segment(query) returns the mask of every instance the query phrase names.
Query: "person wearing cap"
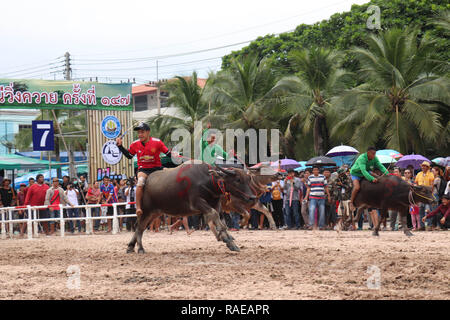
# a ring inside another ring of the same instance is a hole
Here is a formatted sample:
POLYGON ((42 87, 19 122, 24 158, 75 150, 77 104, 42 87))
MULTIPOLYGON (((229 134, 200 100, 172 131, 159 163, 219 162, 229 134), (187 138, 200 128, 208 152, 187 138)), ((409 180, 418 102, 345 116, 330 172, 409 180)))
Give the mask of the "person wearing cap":
POLYGON ((439 213, 439 214, 443 215, 441 219, 440 218, 441 227, 444 229, 445 224, 446 220, 450 215, 450 196, 449 194, 445 194, 442 198, 442 204, 440 205, 434 210, 430 212, 422 218, 422 222, 423 222, 439 213))
POLYGON ((138 180, 136 191, 136 213, 139 217, 142 213, 141 205, 142 203, 143 190, 146 179, 152 172, 163 169, 159 155, 161 152, 170 158, 171 152, 161 140, 150 136, 150 127, 145 123, 142 122, 134 128, 134 131, 138 131, 138 139, 131 144, 128 150, 123 147, 121 138, 120 137, 116 139, 116 143, 121 152, 129 159, 132 159, 134 155, 137 155, 138 167, 138 172, 137 176, 138 180))
MULTIPOLYGON (((424 161, 421 165, 422 171, 418 173, 415 179, 415 184, 432 188, 434 181, 435 177, 431 170, 430 171, 431 165, 428 161, 424 161)), ((429 204, 419 203, 419 213, 421 221, 421 230, 425 230, 425 225, 423 219, 425 215, 425 211, 431 211, 431 205, 429 204)), ((432 222, 431 220, 427 220, 427 225, 428 229, 430 231, 432 222)))
POLYGON ((366 153, 361 154, 357 159, 353 165, 350 170, 353 186, 350 205, 353 207, 352 211, 356 208, 354 205, 354 201, 358 192, 360 188, 360 180, 365 177, 369 182, 377 183, 379 179, 375 177, 372 172, 376 169, 379 169, 383 174, 388 175, 389 173, 387 169, 383 166, 376 155, 376 147, 369 147, 366 153))

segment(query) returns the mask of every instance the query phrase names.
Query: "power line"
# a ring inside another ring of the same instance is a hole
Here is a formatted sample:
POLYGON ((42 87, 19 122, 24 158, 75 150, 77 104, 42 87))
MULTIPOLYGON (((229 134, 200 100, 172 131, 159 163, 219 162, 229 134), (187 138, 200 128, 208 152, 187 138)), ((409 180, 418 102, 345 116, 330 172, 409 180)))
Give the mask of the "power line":
MULTIPOLYGON (((307 15, 319 11, 338 5, 342 4, 349 1, 354 1, 352 0, 342 0, 326 6, 325 6, 312 10, 291 16, 281 19, 266 23, 231 32, 221 34, 191 41, 177 44, 173 44, 160 47, 152 49, 155 50, 173 47, 178 46, 182 46, 202 41, 220 38, 226 36, 233 35, 247 31, 275 24, 289 20, 307 15)), ((111 55, 111 51, 107 53, 93 54, 79 54, 75 56, 94 56, 107 55, 111 55)), ((121 53, 142 52, 143 50, 130 50, 128 51, 123 51, 114 53, 114 54, 121 53)))
POLYGON ((113 59, 74 59, 74 61, 101 61, 96 63, 91 63, 91 65, 104 64, 128 63, 129 63, 164 59, 183 56, 195 54, 217 50, 235 46, 251 42, 254 39, 226 45, 217 47, 199 50, 193 51, 174 54, 165 55, 149 57, 135 58, 113 59), (111 62, 104 62, 109 61, 111 62))
MULTIPOLYGON (((110 69, 112 68, 104 69, 77 69, 75 70, 84 71, 122 71, 133 70, 152 69, 156 69, 156 66, 148 66, 146 67, 142 67, 122 68, 118 68, 110 69)), ((221 56, 219 57, 209 58, 205 59, 201 59, 192 61, 177 63, 165 65, 159 65, 159 68, 162 68, 174 66, 183 65, 202 62, 205 61, 220 59, 223 57, 221 56)), ((79 65, 85 65, 83 64, 76 64, 79 65)))
MULTIPOLYGON (((8 69, 12 69, 21 68, 27 66, 39 64, 50 61, 53 61, 61 58, 64 56, 59 56, 59 57, 49 60, 41 61, 33 63, 24 64, 16 66, 12 66, 6 68, 8 69)), ((9 70, 7 73, 11 73, 9 70)))
POLYGON ((55 62, 42 65, 30 68, 19 70, 2 74, 2 76, 15 76, 28 73, 37 71, 36 69, 42 70, 40 69, 45 68, 44 70, 48 69, 52 69, 60 67, 61 66, 48 67, 62 62, 59 61, 57 62, 55 62))

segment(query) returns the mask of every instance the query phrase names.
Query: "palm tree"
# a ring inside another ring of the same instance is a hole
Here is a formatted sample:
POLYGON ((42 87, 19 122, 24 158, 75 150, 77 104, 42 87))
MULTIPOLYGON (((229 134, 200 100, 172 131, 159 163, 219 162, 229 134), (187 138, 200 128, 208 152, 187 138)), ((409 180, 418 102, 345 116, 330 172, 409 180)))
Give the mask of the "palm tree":
POLYGON ((448 110, 450 102, 449 91, 449 78, 436 76, 433 72, 440 69, 442 64, 435 60, 433 56, 434 49, 432 40, 426 37, 419 40, 417 36, 417 30, 409 30, 391 29, 378 36, 370 35, 366 41, 368 48, 356 48, 352 49, 360 64, 359 74, 364 81, 362 85, 345 92, 335 102, 335 115, 344 115, 332 130, 332 135, 345 137, 358 148, 363 149, 370 145, 378 145, 398 150, 405 154, 412 152, 424 152, 424 142, 438 143, 442 128, 439 114, 436 110, 436 103, 442 104, 448 110))
POLYGON ((277 84, 273 91, 285 94, 282 104, 284 110, 280 111, 293 117, 289 122, 286 132, 286 137, 292 136, 293 128, 290 127, 293 122, 299 127, 303 127, 303 135, 307 135, 313 132, 314 148, 315 155, 324 155, 330 146, 327 118, 331 105, 331 99, 347 86, 349 73, 339 67, 340 57, 335 51, 323 48, 312 48, 299 51, 292 51, 289 56, 289 60, 295 70, 299 70, 295 76, 288 76, 281 79, 277 84))
MULTIPOLYGON (((169 92, 169 97, 167 101, 168 105, 176 107, 176 111, 175 115, 166 115, 162 114, 149 118, 147 121, 151 129, 152 134, 168 142, 171 134, 175 129, 184 129, 188 130, 192 137, 194 133, 194 128, 195 122, 204 120, 208 115, 208 106, 203 97, 204 89, 198 85, 197 77, 197 73, 193 72, 192 76, 188 77, 182 77, 178 76, 173 80, 168 82, 163 88, 169 92)), ((199 140, 200 137, 193 138, 199 140)), ((192 151, 194 146, 191 146, 192 151)))
POLYGON ((264 111, 273 102, 272 91, 277 79, 277 74, 271 66, 272 64, 270 60, 266 59, 259 61, 257 57, 253 55, 249 55, 241 59, 233 59, 228 69, 218 73, 210 83, 208 93, 209 99, 215 103, 214 107, 216 116, 221 117, 226 122, 225 127, 238 128, 245 130, 251 128, 255 129, 262 128, 273 128, 277 125, 268 119, 264 111))

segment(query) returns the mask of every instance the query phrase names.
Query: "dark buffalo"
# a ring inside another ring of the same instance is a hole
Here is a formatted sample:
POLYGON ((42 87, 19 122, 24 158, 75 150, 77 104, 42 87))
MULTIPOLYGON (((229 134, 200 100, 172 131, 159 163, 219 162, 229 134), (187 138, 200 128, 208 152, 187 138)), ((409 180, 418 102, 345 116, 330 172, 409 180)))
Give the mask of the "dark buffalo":
POLYGON ((142 237, 143 231, 152 221, 163 213, 175 216, 186 216, 198 214, 204 215, 218 241, 223 240, 231 251, 240 251, 227 231, 226 225, 221 221, 219 216, 221 199, 229 194, 245 201, 254 201, 255 197, 249 187, 250 177, 241 170, 214 168, 205 163, 200 162, 187 162, 177 167, 154 172, 147 178, 144 190, 143 203, 143 214, 138 217, 136 230, 128 246, 127 252, 134 252, 136 241, 138 245, 138 252, 143 254, 142 237))
POLYGON ((249 185, 255 198, 253 201, 246 201, 231 194, 231 201, 227 201, 224 197, 222 200, 222 211, 227 212, 234 212, 242 214, 243 217, 240 223, 241 227, 246 225, 250 217, 250 213, 249 212, 252 208, 264 214, 267 218, 271 229, 276 229, 276 227, 272 214, 258 199, 266 192, 267 184, 282 178, 282 174, 270 167, 262 167, 257 169, 250 169, 250 181, 249 185))
POLYGON ((407 215, 409 212, 409 206, 416 203, 429 203, 433 201, 433 197, 430 188, 423 186, 415 186, 411 185, 397 176, 389 175, 391 176, 383 176, 379 178, 378 183, 374 183, 370 182, 365 179, 361 180, 361 188, 355 199, 355 205, 358 209, 356 221, 358 221, 364 208, 376 208, 380 209, 381 218, 377 222, 372 235, 378 236, 382 220, 387 218, 389 209, 394 210, 399 212, 401 219, 402 227, 405 235, 410 236, 413 234, 407 229, 407 215))

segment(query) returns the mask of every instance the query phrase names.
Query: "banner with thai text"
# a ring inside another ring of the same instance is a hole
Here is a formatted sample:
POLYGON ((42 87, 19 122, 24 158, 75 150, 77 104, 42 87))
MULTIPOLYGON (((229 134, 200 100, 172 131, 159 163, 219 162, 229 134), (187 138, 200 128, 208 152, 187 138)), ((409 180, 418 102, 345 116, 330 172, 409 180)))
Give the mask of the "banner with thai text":
POLYGON ((131 88, 133 86, 129 83, 112 84, 93 82, 60 81, 44 80, 8 79, 0 79, 0 108, 10 109, 91 109, 133 111, 131 88))

